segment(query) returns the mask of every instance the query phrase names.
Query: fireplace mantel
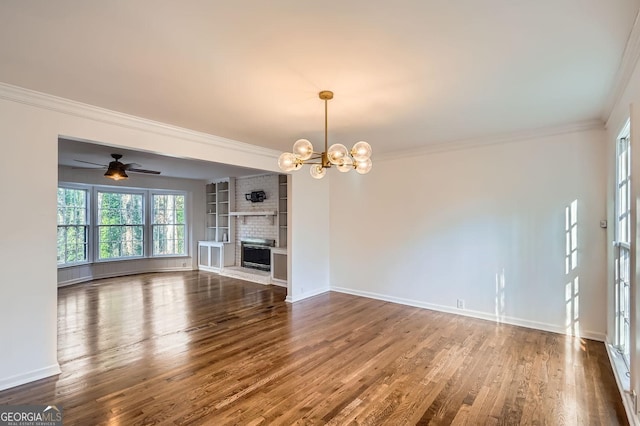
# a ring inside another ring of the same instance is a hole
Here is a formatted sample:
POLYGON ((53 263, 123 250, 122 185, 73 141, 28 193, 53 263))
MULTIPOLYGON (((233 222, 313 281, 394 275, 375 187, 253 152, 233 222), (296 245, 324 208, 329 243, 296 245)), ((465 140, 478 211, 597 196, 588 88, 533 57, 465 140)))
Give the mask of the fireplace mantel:
POLYGON ((243 221, 243 223, 246 223, 246 217, 249 216, 260 216, 271 217, 273 223, 277 213, 275 210, 270 210, 268 211, 256 211, 234 212, 230 212, 229 215, 232 216, 241 217, 243 221))

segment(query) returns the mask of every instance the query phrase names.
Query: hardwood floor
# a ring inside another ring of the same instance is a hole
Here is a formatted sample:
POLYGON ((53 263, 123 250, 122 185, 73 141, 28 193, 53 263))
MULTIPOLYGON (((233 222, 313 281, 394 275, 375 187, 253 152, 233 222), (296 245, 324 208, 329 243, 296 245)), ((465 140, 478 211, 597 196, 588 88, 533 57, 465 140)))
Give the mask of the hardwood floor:
POLYGON ((627 424, 624 411, 602 343, 330 292, 292 305, 284 303, 285 289, 254 284, 202 272, 139 275, 98 281, 59 289, 59 359, 62 375, 0 392, 0 404, 53 403, 63 406, 65 425, 206 424, 350 424, 589 425, 627 424))

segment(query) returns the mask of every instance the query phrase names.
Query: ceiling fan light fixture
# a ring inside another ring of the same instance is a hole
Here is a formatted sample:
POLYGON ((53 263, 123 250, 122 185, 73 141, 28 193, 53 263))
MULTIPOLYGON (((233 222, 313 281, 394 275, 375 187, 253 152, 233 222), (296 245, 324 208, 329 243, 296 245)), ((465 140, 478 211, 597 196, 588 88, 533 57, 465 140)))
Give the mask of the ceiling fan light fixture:
POLYGON ((106 177, 117 181, 120 180, 128 179, 128 176, 124 170, 122 170, 115 168, 109 168, 104 175, 106 177))
POLYGON ((109 162, 108 165, 104 165, 90 161, 74 159, 74 161, 94 165, 106 169, 104 176, 113 180, 121 180, 128 179, 127 171, 135 173, 154 175, 161 175, 160 171, 146 169, 142 169, 140 164, 134 163, 123 164, 119 160, 123 157, 122 154, 111 154, 113 161, 109 162))
POLYGON ((107 170, 104 176, 113 180, 124 180, 129 178, 126 172, 124 164, 123 164, 117 160, 122 157, 120 156, 122 155, 114 154, 111 156, 116 160, 111 162, 110 162, 107 170))

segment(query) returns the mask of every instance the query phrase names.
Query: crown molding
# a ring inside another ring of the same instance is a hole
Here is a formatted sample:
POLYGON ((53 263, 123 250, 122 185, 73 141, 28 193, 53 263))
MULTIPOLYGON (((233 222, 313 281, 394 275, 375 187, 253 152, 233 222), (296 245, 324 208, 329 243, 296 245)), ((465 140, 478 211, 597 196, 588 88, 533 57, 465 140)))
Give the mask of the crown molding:
POLYGON ((602 116, 604 122, 608 125, 614 108, 620 101, 626 88, 627 87, 640 56, 640 12, 637 13, 630 33, 626 43, 625 48, 615 78, 614 84, 605 104, 602 116))
POLYGON ((495 135, 456 141, 438 143, 425 146, 420 148, 390 153, 383 153, 376 156, 376 161, 382 161, 399 159, 444 152, 461 150, 486 146, 519 142, 534 139, 565 134, 596 130, 604 130, 604 124, 602 120, 598 119, 594 119, 561 125, 495 135))
POLYGON ((271 158, 277 158, 281 152, 275 150, 184 128, 119 112, 75 101, 9 84, 0 82, 0 99, 11 101, 52 111, 117 126, 180 139, 230 150, 253 154, 271 158))

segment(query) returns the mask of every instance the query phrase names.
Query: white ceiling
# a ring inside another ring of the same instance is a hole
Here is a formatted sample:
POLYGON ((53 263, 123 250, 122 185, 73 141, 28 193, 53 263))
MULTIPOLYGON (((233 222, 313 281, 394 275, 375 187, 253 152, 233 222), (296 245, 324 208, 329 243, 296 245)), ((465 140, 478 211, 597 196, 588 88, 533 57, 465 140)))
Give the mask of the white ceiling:
POLYGON ((317 145, 322 141, 323 107, 316 93, 324 88, 336 92, 329 106, 329 141, 350 144, 363 139, 371 143, 375 154, 423 147, 429 145, 606 118, 623 53, 638 10, 639 0, 542 0, 534 1, 488 0, 426 1, 326 0, 318 3, 296 0, 250 1, 190 0, 82 1, 3 0, 0 4, 0 81, 123 112, 277 150, 290 150, 294 140, 305 136, 317 145))

